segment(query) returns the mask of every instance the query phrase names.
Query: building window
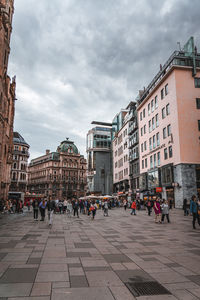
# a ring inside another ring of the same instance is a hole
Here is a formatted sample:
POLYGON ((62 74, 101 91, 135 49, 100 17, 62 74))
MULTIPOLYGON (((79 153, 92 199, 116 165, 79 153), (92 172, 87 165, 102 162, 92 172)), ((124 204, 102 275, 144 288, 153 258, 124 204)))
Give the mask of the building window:
POLYGON ((165 98, 164 97, 164 89, 162 89, 161 92, 161 99, 165 98))
POLYGON ((163 139, 165 139, 167 135, 166 134, 166 127, 164 127, 163 130, 163 139))
POLYGON ((144 145, 144 151, 148 150, 147 149, 147 144, 145 140, 144 145))
POLYGON ((157 165, 156 160, 156 154, 154 154, 154 167, 158 166, 157 165))
POLYGON ((152 130, 151 125, 151 119, 149 122, 149 134, 152 130))
POLYGON ((167 127, 167 133, 169 137, 171 134, 171 126, 170 123, 167 127))
POLYGON ((149 149, 151 152, 152 148, 152 138, 149 138, 149 149))
POLYGON ((148 115, 150 115, 151 111, 151 107, 149 102, 148 107, 148 115))
POLYGON ((168 84, 166 84, 165 87, 165 95, 167 95, 169 93, 168 88, 168 84))
POLYGON ((144 169, 144 160, 142 160, 142 169, 144 169))
POLYGON ((143 152, 143 142, 141 145, 141 152, 143 152))
POLYGON ((166 115, 169 115, 170 113, 170 108, 168 103, 166 106, 166 115))
POLYGON ((143 136, 143 126, 141 129, 141 136, 143 136))
POLYGON ((162 118, 163 120, 166 116, 165 109, 165 106, 162 110, 162 118))
POLYGON ((147 168, 147 157, 145 160, 145 168, 147 168))
POLYGON ((200 98, 196 98, 196 108, 199 109, 200 109, 200 98))
POLYGON ((151 103, 151 112, 154 112, 154 100, 152 100, 151 103))
POLYGON ((200 132, 200 120, 198 120, 198 129, 200 132))
POLYGON ((164 150, 164 159, 166 160, 168 158, 168 154, 167 149, 166 147, 164 150))
POLYGON ((200 78, 194 78, 195 89, 196 88, 200 88, 200 78))
POLYGON ((161 145, 160 144, 159 131, 156 135, 157 146, 161 145))
POLYGON ((157 113, 155 116, 156 123, 156 127, 158 127, 159 126, 158 115, 157 113))
POLYGON ((159 108, 158 107, 158 96, 155 96, 155 109, 159 108))
POLYGON ((170 159, 173 155, 172 150, 172 146, 169 146, 168 151, 169 149, 169 157, 170 159))
POLYGON ((152 121, 152 130, 156 129, 155 128, 155 118, 153 116, 152 121))
POLYGON ((154 150, 156 146, 155 139, 155 134, 153 137, 153 148, 154 150))
POLYGON ((157 155, 157 163, 159 167, 160 165, 160 152, 158 152, 157 155))
POLYGON ((146 125, 144 125, 144 134, 146 134, 146 125))
POLYGON ((150 168, 153 168, 153 158, 154 157, 150 156, 150 168))
POLYGON ((140 121, 142 121, 142 111, 140 114, 140 121))
POLYGON ((143 109, 143 118, 145 118, 145 109, 143 109))

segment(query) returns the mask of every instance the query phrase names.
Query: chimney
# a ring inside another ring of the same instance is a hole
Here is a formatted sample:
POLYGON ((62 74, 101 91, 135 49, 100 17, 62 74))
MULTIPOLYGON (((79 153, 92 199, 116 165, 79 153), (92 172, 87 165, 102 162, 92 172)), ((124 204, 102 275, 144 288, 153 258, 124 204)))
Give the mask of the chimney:
POLYGON ((46 155, 47 155, 51 152, 50 151, 48 148, 46 151, 46 155))

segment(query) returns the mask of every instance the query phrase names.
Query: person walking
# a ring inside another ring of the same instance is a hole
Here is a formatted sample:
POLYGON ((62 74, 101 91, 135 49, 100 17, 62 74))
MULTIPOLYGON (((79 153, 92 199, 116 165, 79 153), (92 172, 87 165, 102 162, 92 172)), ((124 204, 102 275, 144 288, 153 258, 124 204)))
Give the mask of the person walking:
POLYGON ((51 226, 53 222, 53 215, 55 208, 55 202, 54 200, 50 200, 50 197, 47 203, 48 215, 49 226, 51 226))
POLYGON ((170 223, 169 216, 169 207, 167 202, 164 198, 163 203, 161 206, 162 214, 162 220, 161 218, 162 223, 164 223, 165 215, 169 224, 170 223))
POLYGON ((127 200, 125 198, 123 202, 124 209, 126 212, 127 206, 127 200))
POLYGON ((63 206, 63 213, 66 213, 67 207, 67 201, 68 200, 64 199, 63 206))
POLYGON ((131 215, 134 215, 132 214, 136 215, 136 203, 134 200, 131 205, 131 209, 132 209, 131 215))
POLYGON ((74 218, 76 214, 77 216, 77 218, 79 218, 79 214, 78 209, 79 211, 79 204, 77 198, 73 203, 74 216, 74 218))
POLYGON ((60 200, 59 200, 58 204, 60 215, 62 213, 63 209, 63 202, 60 200))
POLYGON ((47 203, 46 202, 44 198, 40 203, 39 205, 41 216, 41 220, 39 221, 44 221, 45 217, 45 211, 47 203))
POLYGON ((104 202, 103 208, 104 206, 104 216, 107 217, 108 217, 108 203, 106 199, 104 202))
POLYGON ((39 204, 37 200, 34 200, 32 204, 33 208, 33 212, 34 220, 37 221, 38 221, 38 216, 39 204))
POLYGON ((92 214, 92 220, 94 220, 96 213, 97 208, 97 204, 93 202, 90 207, 90 210, 92 214))
POLYGON ((68 200, 67 203, 67 216, 71 218, 72 212, 72 208, 73 210, 72 205, 72 204, 71 200, 68 200))
POLYGON ((147 202, 146 208, 147 206, 148 216, 151 216, 152 208, 152 202, 153 201, 149 200, 147 202))
POLYGON ((193 195, 191 199, 190 206, 190 212, 193 217, 193 222, 192 220, 193 228, 194 229, 196 229, 196 225, 195 227, 196 220, 198 220, 198 210, 197 199, 195 195, 193 195))
POLYGON ((161 223, 161 210, 160 203, 158 198, 157 197, 154 203, 155 220, 155 223, 161 223))

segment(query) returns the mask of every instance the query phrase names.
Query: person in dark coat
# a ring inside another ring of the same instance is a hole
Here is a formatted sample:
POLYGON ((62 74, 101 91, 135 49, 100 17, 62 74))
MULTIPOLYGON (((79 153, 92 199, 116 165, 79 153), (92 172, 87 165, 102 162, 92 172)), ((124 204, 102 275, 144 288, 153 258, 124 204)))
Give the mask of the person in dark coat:
POLYGON ((195 222, 196 224, 196 220, 198 220, 198 214, 197 203, 197 199, 195 195, 193 195, 191 199, 190 206, 190 212, 193 217, 193 222, 192 220, 193 228, 194 229, 196 229, 195 222))

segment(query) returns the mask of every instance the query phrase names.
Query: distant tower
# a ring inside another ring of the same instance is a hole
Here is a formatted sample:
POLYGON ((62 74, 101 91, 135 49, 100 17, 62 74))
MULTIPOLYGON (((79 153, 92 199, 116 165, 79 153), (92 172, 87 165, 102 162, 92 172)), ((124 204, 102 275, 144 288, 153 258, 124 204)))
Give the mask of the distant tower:
POLYGON ((6 200, 8 193, 10 181, 12 159, 13 139, 13 127, 14 117, 15 83, 15 76, 12 81, 12 82, 7 74, 8 64, 8 60, 10 52, 10 39, 12 28, 12 19, 14 11, 14 0, 1 0, 0 3, 0 200, 6 200))

